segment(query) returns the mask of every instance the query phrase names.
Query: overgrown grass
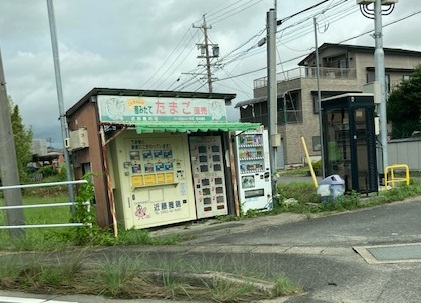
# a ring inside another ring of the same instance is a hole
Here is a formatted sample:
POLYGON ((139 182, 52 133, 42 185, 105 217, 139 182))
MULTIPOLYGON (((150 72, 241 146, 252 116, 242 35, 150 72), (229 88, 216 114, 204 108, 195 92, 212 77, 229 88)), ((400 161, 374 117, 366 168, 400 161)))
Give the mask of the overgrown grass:
MULTIPOLYGON (((23 237, 15 238, 11 238, 7 230, 0 230, 0 242, 3 250, 32 251, 51 251, 49 250, 61 251, 71 246, 78 245, 78 241, 75 227, 60 228, 29 228, 23 237)), ((104 229, 94 226, 92 230, 92 237, 87 245, 90 246, 109 246, 120 245, 124 246, 131 245, 168 245, 180 243, 182 241, 182 237, 178 235, 173 235, 164 237, 151 237, 147 230, 137 230, 133 229, 125 231, 123 230, 119 232, 119 237, 116 238, 109 229, 104 229)), ((33 224, 68 223, 70 216, 70 212, 68 208, 64 207, 61 211, 57 208, 51 208, 53 211, 45 211, 45 216, 39 209, 33 213, 28 208, 25 212, 26 224, 33 224)), ((0 217, 0 224, 4 224, 5 216, 0 217)), ((43 203, 47 202, 44 198, 43 203)), ((84 227, 88 230, 90 228, 84 227)))
POLYGON ((288 177, 296 177, 307 176, 309 171, 308 167, 296 167, 294 168, 282 170, 277 171, 277 174, 281 176, 288 177))
MULTIPOLYGON (((16 255, 0 257, 0 288, 52 293, 81 293, 123 298, 156 298, 194 300, 212 300, 218 302, 240 302, 271 298, 284 295, 290 295, 302 292, 300 287, 280 273, 276 277, 264 275, 264 270, 250 266, 246 256, 241 255, 229 260, 224 257, 209 260, 175 257, 165 258, 140 254, 135 257, 122 256, 112 259, 97 260, 89 267, 84 266, 84 255, 80 254, 64 261, 61 259, 53 260, 53 264, 45 264, 43 259, 30 258, 20 259, 16 255), (257 292, 251 283, 236 283, 231 280, 218 279, 208 280, 202 278, 188 279, 177 273, 194 273, 207 271, 219 272, 226 271, 246 277, 253 277, 273 282, 274 288, 270 293, 257 292)), ((421 195, 421 185, 417 182, 411 182, 410 186, 400 185, 393 188, 367 197, 354 192, 321 204, 312 182, 295 182, 286 184, 278 183, 278 190, 283 200, 293 197, 298 203, 292 204, 279 203, 270 214, 285 212, 293 212, 309 214, 349 210, 403 200, 407 198, 421 195)), ((29 229, 23 238, 11 240, 5 231, 0 231, 0 239, 3 249, 24 250, 62 250, 78 243, 74 228, 62 228, 58 229, 29 229)), ((118 239, 114 237, 110 230, 94 226, 90 240, 85 246, 137 245, 141 244, 154 245, 176 244, 182 242, 183 238, 179 235, 166 237, 150 237, 148 230, 134 230, 120 231, 118 239)), ((69 222, 71 216, 70 208, 61 208, 33 209, 24 210, 27 222, 40 224, 69 222)), ((27 192, 24 196, 24 204, 47 203, 54 203, 67 200, 65 195, 35 197, 27 192)), ((254 211, 249 211, 246 218, 267 214, 254 211)), ((227 216, 228 220, 239 220, 243 218, 227 216)), ((5 220, 4 214, 0 220, 5 220)))
POLYGON ((297 182, 285 184, 278 184, 278 191, 281 196, 281 201, 288 199, 294 199, 297 203, 288 204, 282 203, 273 209, 272 214, 276 214, 284 212, 309 213, 316 213, 334 211, 343 211, 379 205, 392 202, 405 200, 405 199, 421 195, 421 183, 412 180, 409 186, 405 184, 401 183, 387 191, 381 191, 378 193, 371 193, 368 195, 361 195, 355 192, 348 193, 335 199, 331 199, 321 204, 320 199, 317 194, 317 191, 312 182, 297 182))
MULTIPOLYGON (((190 263, 190 259, 179 255, 174 258, 162 259, 152 254, 142 253, 135 256, 122 255, 112 258, 103 255, 99 261, 92 263, 92 258, 87 255, 80 254, 64 258, 58 258, 48 262, 41 255, 19 256, 3 256, 0 265, 0 289, 17 289, 30 292, 54 294, 88 294, 127 299, 142 298, 158 298, 178 300, 197 300, 221 302, 248 302, 260 299, 268 299, 302 292, 301 287, 293 283, 282 274, 263 280, 255 278, 249 273, 244 280, 235 270, 228 274, 216 272, 208 272, 204 274, 202 267, 212 267, 213 259, 202 259, 200 267, 196 268, 190 263), (263 292, 258 283, 267 287, 263 292)), ((231 264, 240 261, 229 260, 231 264)))

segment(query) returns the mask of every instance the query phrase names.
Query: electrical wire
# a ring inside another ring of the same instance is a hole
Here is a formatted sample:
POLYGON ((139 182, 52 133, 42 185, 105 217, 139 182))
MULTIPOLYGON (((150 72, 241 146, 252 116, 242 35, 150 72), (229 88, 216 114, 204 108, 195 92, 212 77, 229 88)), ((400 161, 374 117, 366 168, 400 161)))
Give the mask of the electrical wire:
MULTIPOLYGON (((259 3, 252 0, 249 0, 244 3, 240 3, 243 1, 237 1, 207 16, 213 18, 207 19, 216 22, 221 21, 248 8, 259 3)), ((213 64, 221 64, 223 67, 234 62, 241 60, 249 53, 258 47, 254 45, 240 52, 240 49, 245 46, 251 41, 262 34, 265 29, 263 29, 233 50, 227 55, 217 61, 213 64)), ((167 74, 171 74, 170 70, 185 51, 188 45, 194 36, 187 42, 187 44, 165 71, 159 76, 151 86, 152 87, 160 86, 167 78, 167 74)), ((158 69, 142 86, 144 86, 157 76, 164 66, 174 54, 176 50, 184 40, 190 30, 189 28, 171 53, 158 69)), ((176 70, 186 59, 193 49, 190 50, 173 70, 176 70)), ((257 50, 256 54, 263 51, 257 50)), ((344 0, 338 4, 348 1, 344 0)), ((175 84, 173 83, 171 87, 175 84)))
POLYGON ((174 89, 176 90, 182 90, 194 84, 193 81, 198 81, 197 76, 197 75, 201 75, 198 73, 192 73, 191 75, 190 73, 190 78, 183 83, 179 85, 179 86, 174 89))
MULTIPOLYGON (((230 14, 229 15, 222 18, 223 15, 226 15, 230 12, 227 12, 223 14, 217 18, 212 19, 209 21, 213 23, 211 24, 215 24, 227 19, 248 9, 258 4, 259 4, 259 2, 255 2, 245 7, 230 14)), ((255 0, 251 0, 236 8, 237 9, 241 8, 243 6, 248 3, 252 2, 255 0)))
MULTIPOLYGON (((405 20, 416 15, 421 13, 421 10, 418 11, 411 14, 396 20, 383 25, 383 28, 405 20)), ((338 42, 338 44, 341 44, 349 41, 360 37, 367 34, 374 32, 374 30, 370 30, 368 31, 367 31, 352 37, 338 42)))
POLYGON ((226 55, 217 60, 216 63, 219 63, 223 61, 223 60, 227 60, 234 52, 240 49, 246 45, 253 40, 253 39, 258 38, 264 33, 266 29, 264 28, 247 40, 240 45, 235 48, 232 50, 226 55))
MULTIPOLYGON (((242 76, 251 74, 267 69, 267 67, 263 67, 257 69, 239 74, 224 78, 220 78, 214 81, 221 81, 228 80, 234 78, 240 77, 242 76)), ((397 23, 401 21, 403 21, 409 18, 421 13, 421 9, 420 11, 415 12, 391 22, 384 25, 382 27, 386 27, 397 23)), ((371 30, 362 33, 358 35, 341 41, 336 44, 341 44, 343 43, 373 32, 373 30, 371 30)), ((283 61, 282 64, 291 62, 302 58, 305 55, 302 55, 283 61)), ((281 63, 276 64, 281 66, 281 63)))
MULTIPOLYGON (((355 12, 359 10, 354 5, 343 8, 344 4, 346 4, 348 0, 343 0, 334 5, 330 4, 329 8, 324 8, 311 15, 310 17, 306 17, 283 29, 282 34, 290 39, 286 41, 288 42, 297 40, 303 36, 312 33, 312 23, 304 24, 304 23, 313 19, 313 16, 332 11, 333 12, 326 16, 326 18, 332 18, 341 14, 348 14, 347 9, 355 8, 355 12), (291 29, 286 33, 285 34, 286 29, 291 29), (297 25, 299 30, 297 34, 297 32, 297 25)), ((221 60, 217 61, 224 67, 242 58, 245 59, 256 55, 265 52, 265 49, 259 48, 256 46, 254 46, 235 54, 232 54, 230 58, 226 58, 225 61, 221 60)), ((340 19, 336 17, 336 20, 331 20, 334 22, 340 19)), ((281 43, 279 38, 277 44, 281 43)), ((287 42, 283 41, 282 41, 284 45, 287 42)))
MULTIPOLYGON (((238 89, 246 95, 250 96, 251 99, 251 96, 243 90, 243 88, 233 79, 230 80, 236 85, 238 89)), ((221 70, 226 73, 228 76, 232 76, 232 74, 224 69, 221 70)), ((249 84, 247 84, 243 81, 240 79, 238 80, 242 81, 245 86, 249 86, 249 84)))
MULTIPOLYGON (((238 3, 242 2, 242 0, 237 0, 237 1, 219 10, 215 12, 212 11, 214 11, 218 8, 223 6, 224 5, 219 5, 215 8, 206 14, 209 17, 216 15, 221 12, 237 4, 238 3)), ((196 22, 198 22, 202 21, 200 20, 198 21, 196 22)))
MULTIPOLYGON (((258 3, 251 0, 241 4, 240 5, 241 1, 237 1, 219 10, 212 14, 209 14, 206 16, 214 18, 208 18, 208 21, 213 19, 214 23, 218 22, 223 20, 248 8, 257 4, 258 3)), ((220 59, 213 64, 219 64, 223 67, 234 62, 241 60, 248 54, 252 51, 258 47, 254 45, 240 52, 235 53, 255 38, 263 33, 265 29, 262 29, 255 35, 250 38, 245 42, 241 45, 233 50, 227 55, 220 59)), ((171 68, 180 57, 183 52, 185 51, 186 47, 184 49, 177 57, 174 61, 167 69, 152 85, 152 87, 160 86, 167 78, 165 76, 172 73, 169 72, 171 68)), ((150 79, 149 77, 148 83, 152 78, 156 76, 168 60, 166 60, 150 79)), ((178 68, 185 60, 192 50, 191 48, 190 51, 184 58, 177 66, 174 70, 178 68)), ((263 50, 257 50, 255 54, 265 51, 263 50)), ((179 43, 180 44, 183 40, 187 33, 186 33, 183 38, 179 43)), ((343 0, 339 4, 347 1, 348 0, 343 0)), ((169 59, 172 55, 174 52, 167 58, 169 59)), ((336 7, 338 4, 337 4, 332 7, 336 7)), ((175 84, 173 83, 171 87, 175 84)))
MULTIPOLYGON (((183 49, 178 55, 175 59, 165 71, 151 86, 151 87, 155 87, 157 83, 161 83, 160 81, 169 71, 175 63, 180 57, 182 53, 186 50, 188 46, 195 37, 196 34, 197 36, 198 31, 195 31, 197 32, 193 35, 192 35, 190 39, 184 47, 183 49)), ((189 53, 195 48, 195 44, 190 50, 189 53)), ((183 60, 184 61, 186 57, 186 55, 183 60)))
POLYGON ((153 75, 148 77, 147 81, 142 84, 141 87, 145 87, 147 83, 148 83, 158 74, 161 69, 167 62, 172 56, 178 48, 181 43, 187 35, 191 29, 189 27, 183 36, 179 41, 170 54, 164 61, 160 66, 155 72, 153 75))

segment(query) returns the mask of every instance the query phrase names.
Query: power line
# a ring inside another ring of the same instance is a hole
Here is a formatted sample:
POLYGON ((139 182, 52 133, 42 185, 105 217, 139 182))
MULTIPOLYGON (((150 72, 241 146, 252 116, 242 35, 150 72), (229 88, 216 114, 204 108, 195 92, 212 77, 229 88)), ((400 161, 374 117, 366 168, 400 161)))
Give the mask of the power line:
MULTIPOLYGON (((164 77, 175 63, 180 57, 183 52, 187 49, 187 47, 191 42, 194 38, 194 36, 193 34, 187 43, 184 47, 182 51, 180 52, 176 58, 172 63, 158 79, 153 83, 151 87, 154 87, 157 83, 161 83, 159 81, 164 77)), ((195 34, 199 33, 198 32, 197 30, 195 34)), ((192 50, 191 48, 190 53, 192 50)), ((194 49, 194 46, 193 47, 194 49)))
MULTIPOLYGON (((241 86, 233 79, 231 79, 233 83, 237 86, 239 90, 243 92, 244 94, 249 95, 249 94, 245 92, 241 86)), ((229 76, 233 75, 227 71, 226 70, 222 68, 222 72, 223 71, 229 76)), ((243 81, 240 79, 239 80, 243 82, 244 85, 248 86, 248 84, 247 84, 243 81)))
MULTIPOLYGON (((383 25, 383 28, 394 24, 396 23, 407 19, 421 13, 421 10, 418 11, 411 14, 396 20, 383 25)), ((370 30, 368 31, 367 31, 352 37, 341 41, 337 43, 339 44, 355 39, 367 34, 368 34, 374 31, 375 30, 370 30)))
POLYGON ((187 35, 191 29, 192 28, 188 28, 184 35, 183 36, 179 41, 170 54, 161 65, 155 72, 152 76, 148 77, 147 81, 142 84, 141 87, 144 87, 148 83, 159 73, 161 69, 167 62, 172 56, 178 48, 181 43, 187 35))
MULTIPOLYGON (((346 3, 350 0, 344 0, 332 6, 330 4, 328 8, 324 8, 311 15, 310 17, 306 17, 302 19, 291 25, 284 28, 282 32, 285 33, 286 30, 292 28, 283 36, 294 36, 288 42, 296 40, 305 35, 312 33, 312 24, 306 24, 305 21, 311 21, 314 16, 329 11, 333 12, 327 16, 334 16, 338 14, 335 10, 340 9, 339 14, 343 14, 348 8, 348 7, 344 10, 341 6, 346 3), (299 31, 297 36, 297 30, 295 27, 299 25, 300 26, 299 31), (301 28, 305 28, 302 31, 301 28)), ((261 53, 265 52, 265 49, 256 47, 258 45, 254 45, 239 53, 232 54, 233 50, 230 54, 232 56, 227 56, 218 61, 223 67, 240 59, 248 58, 261 53)), ((283 19, 286 20, 290 19, 292 17, 287 17, 283 19)), ((248 43, 243 43, 242 45, 244 46, 248 43)), ((251 40, 253 37, 247 41, 247 42, 251 40)), ((280 41, 278 38, 278 45, 280 41)), ((324 3, 324 1, 318 4, 324 3)), ((357 7, 355 11, 358 11, 357 7)), ((240 47, 236 48, 239 49, 240 47)))
MULTIPOLYGON (((260 2, 255 2, 243 8, 242 9, 232 13, 227 16, 222 18, 222 16, 228 14, 229 12, 224 13, 223 15, 219 16, 219 18, 215 18, 210 20, 213 24, 215 24, 233 16, 237 14, 258 4, 260 2)), ((242 6, 237 7, 237 9, 243 6, 245 6, 245 4, 241 5, 242 6)), ((253 0, 246 2, 249 3, 253 1, 253 0)))
MULTIPOLYGON (((222 81, 247 75, 261 71, 266 69, 268 67, 263 67, 254 70, 224 78, 220 78, 215 81, 222 81)), ((386 27, 394 24, 407 19, 421 13, 421 10, 391 22, 383 25, 383 27, 386 27)), ((374 30, 370 30, 362 33, 358 35, 347 39, 337 43, 337 44, 341 44, 348 41, 359 37, 372 32, 374 30)), ((293 61, 301 58, 306 55, 302 55, 289 59, 277 64, 278 65, 279 65, 293 61)))
POLYGON ((254 39, 259 37, 263 34, 266 29, 264 28, 263 28, 256 34, 247 40, 237 47, 235 48, 226 55, 220 58, 216 63, 218 63, 224 60, 225 60, 230 57, 233 53, 246 45, 254 39))

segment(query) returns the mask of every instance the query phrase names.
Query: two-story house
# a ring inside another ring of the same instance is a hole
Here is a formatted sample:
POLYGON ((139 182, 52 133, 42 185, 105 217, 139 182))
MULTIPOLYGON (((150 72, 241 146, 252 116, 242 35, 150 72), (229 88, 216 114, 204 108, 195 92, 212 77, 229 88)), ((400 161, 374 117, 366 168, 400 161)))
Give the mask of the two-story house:
MULTIPOLYGON (((321 157, 317 78, 316 51, 314 51, 297 64, 300 67, 277 74, 277 88, 278 92, 277 105, 277 116, 278 132, 281 136, 281 147, 277 147, 276 162, 276 167, 281 168, 304 163, 304 154, 300 137, 304 137, 310 156, 316 159, 321 157)), ((365 85, 375 80, 375 72, 374 47, 326 43, 318 48, 320 63, 320 76, 319 80, 321 96, 323 98, 350 92, 362 92, 365 85)), ((421 52, 417 51, 389 48, 384 48, 385 60, 386 87, 389 92, 401 81, 409 77, 414 68, 421 63, 421 52)), ((266 127, 268 123, 267 98, 267 76, 254 80, 254 98, 237 103, 235 107, 240 109, 240 119, 244 122, 262 122, 266 127)))

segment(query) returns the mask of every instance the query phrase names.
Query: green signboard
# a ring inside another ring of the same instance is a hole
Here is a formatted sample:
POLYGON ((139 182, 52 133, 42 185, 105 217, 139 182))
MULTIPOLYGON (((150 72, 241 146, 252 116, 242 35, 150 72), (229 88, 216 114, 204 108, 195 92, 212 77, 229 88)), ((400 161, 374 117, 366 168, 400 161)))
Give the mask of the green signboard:
POLYGON ((137 97, 127 96, 118 96, 98 95, 97 99, 99 111, 99 118, 101 122, 130 123, 142 122, 183 121, 203 121, 226 122, 227 117, 224 99, 206 99, 184 98, 137 97))

